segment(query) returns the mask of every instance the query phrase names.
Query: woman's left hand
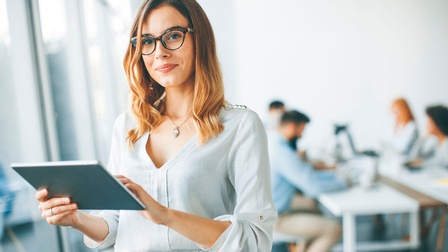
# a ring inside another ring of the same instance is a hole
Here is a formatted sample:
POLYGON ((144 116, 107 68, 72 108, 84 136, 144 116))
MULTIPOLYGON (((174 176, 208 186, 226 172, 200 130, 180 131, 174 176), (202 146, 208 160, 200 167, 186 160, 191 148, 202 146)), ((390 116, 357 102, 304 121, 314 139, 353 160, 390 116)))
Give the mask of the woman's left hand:
POLYGON ((142 216, 150 220, 156 224, 160 224, 165 225, 168 223, 168 219, 169 209, 158 202, 151 196, 139 185, 135 183, 128 178, 122 175, 117 175, 116 178, 120 180, 146 207, 146 210, 139 211, 142 216))
POLYGON ((327 165, 325 162, 321 161, 314 161, 316 162, 311 162, 311 164, 315 170, 333 170, 335 169, 335 165, 327 165))

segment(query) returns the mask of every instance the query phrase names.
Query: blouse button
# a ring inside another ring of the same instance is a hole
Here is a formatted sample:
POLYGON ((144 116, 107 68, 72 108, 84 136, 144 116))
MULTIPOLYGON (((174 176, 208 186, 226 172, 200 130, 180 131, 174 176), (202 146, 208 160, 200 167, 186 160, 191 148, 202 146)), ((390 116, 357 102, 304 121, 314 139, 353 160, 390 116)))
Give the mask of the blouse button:
POLYGON ((258 216, 258 219, 261 220, 263 219, 263 216, 259 215, 261 216, 258 216))

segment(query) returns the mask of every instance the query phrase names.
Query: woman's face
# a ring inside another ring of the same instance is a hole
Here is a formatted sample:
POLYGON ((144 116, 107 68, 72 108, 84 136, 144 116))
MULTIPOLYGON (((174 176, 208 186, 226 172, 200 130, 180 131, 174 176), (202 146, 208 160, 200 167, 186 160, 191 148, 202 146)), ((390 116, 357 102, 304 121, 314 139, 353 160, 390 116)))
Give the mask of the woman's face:
POLYGON ((427 117, 427 133, 430 134, 438 134, 440 131, 436 124, 434 122, 432 118, 428 116, 427 117))
POLYGON ((397 119, 401 119, 403 113, 402 112, 399 107, 399 105, 398 107, 395 103, 394 105, 392 105, 391 109, 394 114, 396 118, 397 119))
MULTIPOLYGON (((156 46, 155 51, 151 54, 142 56, 147 70, 153 79, 167 89, 174 87, 186 87, 194 84, 195 60, 193 33, 187 32, 185 38, 183 45, 178 49, 173 51, 165 48, 160 41, 156 41, 156 46)), ((170 28, 178 26, 186 28, 190 28, 188 22, 174 7, 164 5, 152 10, 148 15, 142 27, 142 34, 148 34, 154 37, 158 37, 170 28)))

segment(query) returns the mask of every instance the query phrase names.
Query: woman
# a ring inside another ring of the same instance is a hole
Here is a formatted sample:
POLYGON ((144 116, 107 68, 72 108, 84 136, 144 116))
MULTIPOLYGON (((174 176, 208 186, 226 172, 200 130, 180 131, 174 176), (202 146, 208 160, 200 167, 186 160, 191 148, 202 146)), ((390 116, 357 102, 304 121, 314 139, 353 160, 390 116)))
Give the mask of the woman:
POLYGON ((418 130, 412 113, 406 100, 402 98, 399 98, 394 101, 391 106, 391 109, 395 116, 395 120, 394 135, 392 143, 395 149, 402 155, 407 156, 418 138, 418 130))
POLYGON ((431 106, 426 109, 427 121, 427 137, 419 142, 411 152, 409 166, 417 167, 426 166, 439 166, 448 167, 448 107, 441 105, 431 106))
POLYGON ((197 1, 165 0, 144 1, 138 12, 131 30, 131 42, 123 61, 130 88, 131 111, 123 113, 116 120, 108 169, 120 179, 147 207, 144 211, 117 211, 105 210, 93 215, 78 211, 76 205, 67 198, 46 199, 47 190, 41 190, 36 193, 42 215, 48 223, 75 228, 85 234, 85 244, 91 248, 102 249, 113 246, 116 251, 195 251, 209 249, 213 251, 270 251, 272 227, 276 219, 276 212, 271 199, 267 142, 262 123, 256 114, 242 106, 233 106, 225 103, 221 72, 216 53, 214 37, 210 23, 197 1))

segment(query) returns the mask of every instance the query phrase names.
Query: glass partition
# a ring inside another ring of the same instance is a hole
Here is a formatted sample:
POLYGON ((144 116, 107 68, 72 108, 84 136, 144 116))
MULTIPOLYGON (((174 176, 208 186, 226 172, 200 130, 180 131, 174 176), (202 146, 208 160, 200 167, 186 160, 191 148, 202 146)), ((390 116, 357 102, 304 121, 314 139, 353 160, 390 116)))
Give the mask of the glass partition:
POLYGON ((37 243, 45 239, 46 242, 41 244, 39 251, 57 251, 59 246, 56 228, 48 225, 39 217, 40 213, 37 208, 37 202, 34 198, 35 190, 17 175, 10 167, 11 162, 30 162, 43 161, 47 159, 47 153, 41 111, 39 92, 36 75, 33 52, 33 46, 27 14, 27 6, 25 1, 12 1, 0 0, 0 242, 0 251, 35 251, 37 243), (14 29, 11 29, 12 24, 14 24, 14 29))
POLYGON ((12 162, 34 162, 60 160, 84 160, 97 159, 107 164, 113 125, 116 116, 127 108, 127 87, 121 62, 128 42, 128 33, 131 15, 129 1, 107 0, 0 0, 0 191, 0 251, 56 251, 92 251, 83 244, 82 235, 77 231, 67 228, 57 228, 47 223, 41 218, 34 195, 35 191, 9 167, 12 162))

